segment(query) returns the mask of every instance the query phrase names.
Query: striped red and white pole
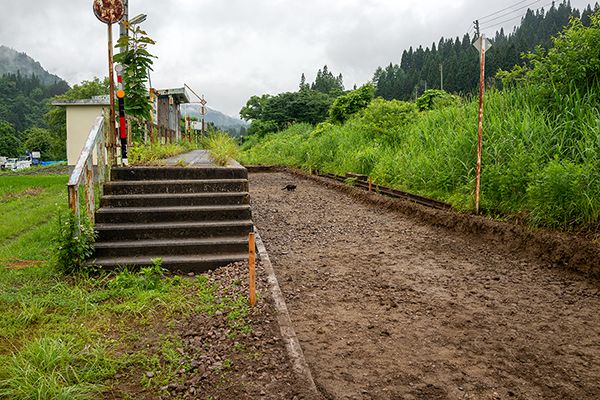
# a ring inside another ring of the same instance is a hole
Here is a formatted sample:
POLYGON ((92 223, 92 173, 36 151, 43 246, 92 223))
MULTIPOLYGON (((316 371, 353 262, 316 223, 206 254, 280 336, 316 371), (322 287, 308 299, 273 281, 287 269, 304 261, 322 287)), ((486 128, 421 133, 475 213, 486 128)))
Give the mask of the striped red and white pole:
POLYGON ((127 152, 127 129, 125 115, 124 105, 124 101, 125 93, 123 89, 123 79, 122 75, 123 69, 122 65, 118 65, 115 67, 117 74, 117 78, 118 86, 117 93, 119 117, 119 134, 121 142, 121 157, 123 165, 128 165, 127 152))

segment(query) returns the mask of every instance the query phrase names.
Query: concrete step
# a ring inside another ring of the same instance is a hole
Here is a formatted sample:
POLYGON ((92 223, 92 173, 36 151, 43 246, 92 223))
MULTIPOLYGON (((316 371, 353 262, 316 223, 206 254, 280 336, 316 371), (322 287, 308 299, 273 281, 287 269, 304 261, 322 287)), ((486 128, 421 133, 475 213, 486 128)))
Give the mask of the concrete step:
POLYGON ((242 236, 246 237, 253 227, 252 221, 248 219, 249 220, 223 221, 181 222, 141 223, 125 223, 121 224, 103 223, 96 223, 95 228, 98 233, 98 241, 117 241, 161 239, 202 238, 232 236, 242 236))
POLYGON ((101 201, 101 207, 128 207, 189 206, 216 205, 234 205, 249 204, 249 196, 248 192, 228 192, 212 193, 208 192, 206 193, 181 193, 173 194, 169 193, 149 194, 103 195, 101 201))
POLYGON ((100 258, 107 259, 111 257, 116 258, 144 256, 153 257, 161 257, 177 255, 201 255, 218 254, 243 253, 248 251, 248 241, 247 236, 240 236, 236 237, 202 238, 180 239, 145 240, 123 241, 101 242, 95 242, 95 257, 100 258))
MULTIPOLYGON (((162 257, 162 266, 174 272, 180 271, 183 272, 193 272, 198 273, 203 272, 238 261, 242 261, 247 259, 248 253, 228 253, 219 255, 203 256, 168 256, 162 257)), ((90 264, 107 269, 113 269, 119 267, 140 267, 152 265, 152 259, 156 257, 141 256, 137 257, 101 258, 100 257, 90 260, 90 264)))
POLYGON ((104 184, 104 195, 133 194, 170 193, 188 193, 211 192, 248 192, 248 181, 245 179, 208 179, 206 180, 157 180, 135 181, 109 181, 104 184))
POLYGON ((164 222, 193 221, 214 221, 237 220, 244 220, 251 219, 251 209, 250 205, 212 205, 208 206, 182 206, 160 207, 131 207, 101 208, 96 211, 96 223, 143 223, 164 222))
POLYGON ((209 179, 247 179, 248 175, 246 169, 242 167, 224 167, 206 166, 196 167, 158 166, 154 167, 150 166, 141 166, 137 167, 116 167, 111 169, 111 180, 116 181, 126 180, 127 181, 152 180, 189 180, 198 179, 202 180, 209 179))

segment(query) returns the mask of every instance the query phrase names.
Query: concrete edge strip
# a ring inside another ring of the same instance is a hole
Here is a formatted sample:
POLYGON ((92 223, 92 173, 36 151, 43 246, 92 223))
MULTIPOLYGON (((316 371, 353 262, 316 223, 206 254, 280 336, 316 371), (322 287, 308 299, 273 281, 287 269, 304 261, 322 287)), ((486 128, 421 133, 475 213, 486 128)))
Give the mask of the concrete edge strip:
POLYGON ((281 334, 285 344, 293 369, 296 374, 306 385, 311 394, 319 398, 321 397, 313 379, 310 369, 306 361, 301 347, 292 324, 287 307, 274 270, 263 242, 256 226, 254 227, 256 247, 261 261, 267 274, 267 278, 271 295, 274 303, 281 334))

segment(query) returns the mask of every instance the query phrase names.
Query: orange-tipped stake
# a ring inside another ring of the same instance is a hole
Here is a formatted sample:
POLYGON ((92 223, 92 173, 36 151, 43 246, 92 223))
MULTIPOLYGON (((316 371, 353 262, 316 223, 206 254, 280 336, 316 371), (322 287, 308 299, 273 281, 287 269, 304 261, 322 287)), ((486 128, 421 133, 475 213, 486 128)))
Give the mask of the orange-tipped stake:
POLYGON ((372 191, 372 178, 373 177, 369 176, 369 193, 373 192, 372 191))
POLYGON ((249 235, 249 241, 248 239, 249 244, 249 304, 253 307, 256 303, 255 278, 255 256, 256 258, 255 249, 255 235, 252 231, 249 235))

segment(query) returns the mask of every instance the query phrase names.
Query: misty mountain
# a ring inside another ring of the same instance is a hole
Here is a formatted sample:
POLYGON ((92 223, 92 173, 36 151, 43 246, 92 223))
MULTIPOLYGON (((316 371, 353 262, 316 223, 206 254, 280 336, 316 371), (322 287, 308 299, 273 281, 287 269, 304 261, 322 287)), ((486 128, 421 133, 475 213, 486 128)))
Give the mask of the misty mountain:
MULTIPOLYGON (((218 128, 235 134, 236 136, 242 128, 246 129, 248 125, 247 122, 237 118, 229 116, 219 111, 207 107, 207 113, 205 117, 206 123, 211 122, 218 128)), ((200 106, 197 104, 181 104, 181 116, 189 116, 193 118, 201 119, 200 110, 200 106)))
POLYGON ((51 85, 64 81, 61 78, 46 71, 40 64, 25 53, 21 53, 4 45, 0 45, 0 75, 11 74, 17 74, 17 72, 22 76, 28 77, 34 75, 45 85, 51 85))

